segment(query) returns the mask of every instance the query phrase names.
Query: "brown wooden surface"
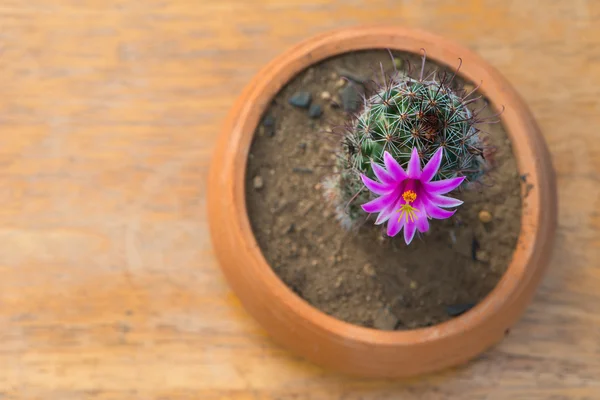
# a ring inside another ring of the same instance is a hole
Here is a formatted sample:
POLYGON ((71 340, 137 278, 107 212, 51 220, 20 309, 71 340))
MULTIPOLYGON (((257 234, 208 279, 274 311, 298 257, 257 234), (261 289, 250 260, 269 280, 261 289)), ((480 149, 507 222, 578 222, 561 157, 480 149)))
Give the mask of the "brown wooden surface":
POLYGON ((531 1, 475 1, 293 0, 287 1, 207 0, 0 0, 0 386, 0 399, 73 399, 334 400, 463 399, 600 399, 600 88, 600 3, 591 0, 531 1), (559 232, 549 273, 525 316, 500 346, 468 366, 433 376, 402 382, 374 382, 345 378, 292 357, 271 342, 241 308, 217 269, 208 238, 205 205, 207 171, 218 128, 234 98, 263 64, 302 38, 335 27, 380 22, 427 28, 468 45, 504 73, 529 104, 548 141, 558 171, 560 211, 559 232))

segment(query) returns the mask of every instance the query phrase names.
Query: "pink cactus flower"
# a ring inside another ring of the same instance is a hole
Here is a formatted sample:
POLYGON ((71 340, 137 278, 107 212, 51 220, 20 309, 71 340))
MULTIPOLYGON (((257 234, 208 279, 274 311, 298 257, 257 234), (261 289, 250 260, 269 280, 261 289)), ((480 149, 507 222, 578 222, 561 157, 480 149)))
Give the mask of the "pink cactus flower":
POLYGON ((432 181, 441 165, 444 150, 440 147, 422 170, 417 148, 413 148, 406 172, 388 152, 384 153, 384 167, 374 163, 371 165, 378 182, 364 175, 360 177, 368 189, 379 197, 362 205, 362 209, 368 213, 379 213, 375 223, 378 225, 387 222, 387 234, 392 237, 397 235, 404 227, 404 237, 406 244, 411 244, 417 230, 421 232, 429 231, 429 219, 445 219, 450 217, 457 211, 445 209, 462 205, 463 201, 443 195, 459 187, 465 178, 461 177, 432 181))

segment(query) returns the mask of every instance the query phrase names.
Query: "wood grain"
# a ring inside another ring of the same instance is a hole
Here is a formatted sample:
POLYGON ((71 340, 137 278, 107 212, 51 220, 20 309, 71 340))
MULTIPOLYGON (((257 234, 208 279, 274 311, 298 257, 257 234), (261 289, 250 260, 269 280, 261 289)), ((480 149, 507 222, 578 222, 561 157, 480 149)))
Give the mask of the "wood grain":
POLYGON ((597 139, 600 122, 600 3, 588 0, 468 1, 323 0, 255 1, 161 0, 1 0, 0 5, 0 253, 0 399, 81 399, 326 400, 469 399, 600 399, 600 233, 600 143, 597 139), (501 345, 465 368, 403 382, 350 380, 297 359, 273 344, 241 308, 217 269, 208 237, 205 204, 207 170, 220 123, 243 86, 268 60, 307 36, 336 27, 378 22, 425 28, 467 44, 507 76, 528 102, 549 144, 558 173, 560 210, 559 233, 548 275, 527 314, 501 345))

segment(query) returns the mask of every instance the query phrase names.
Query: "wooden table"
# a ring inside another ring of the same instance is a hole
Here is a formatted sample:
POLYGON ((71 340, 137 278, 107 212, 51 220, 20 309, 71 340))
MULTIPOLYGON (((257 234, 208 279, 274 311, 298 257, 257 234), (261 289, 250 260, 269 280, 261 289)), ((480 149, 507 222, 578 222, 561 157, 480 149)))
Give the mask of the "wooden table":
POLYGON ((237 400, 562 399, 600 399, 600 2, 581 0, 428 1, 368 0, 53 0, 1 0, 0 9, 0 399, 166 399, 237 400), (503 72, 527 100, 547 139, 558 171, 560 202, 559 232, 549 273, 527 314, 502 344, 468 366, 429 377, 402 382, 377 382, 349 379, 306 363, 274 345, 240 307, 218 270, 208 236, 205 205, 207 169, 219 126, 234 98, 262 65, 296 42, 321 31, 358 23, 398 24, 426 28, 465 43, 503 72))

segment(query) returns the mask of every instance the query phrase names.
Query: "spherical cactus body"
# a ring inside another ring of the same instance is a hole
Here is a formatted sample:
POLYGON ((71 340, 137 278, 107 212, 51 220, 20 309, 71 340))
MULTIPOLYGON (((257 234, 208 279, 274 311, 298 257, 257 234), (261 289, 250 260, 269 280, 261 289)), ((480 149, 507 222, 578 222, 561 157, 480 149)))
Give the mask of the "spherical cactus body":
POLYGON ((489 166, 484 158, 485 145, 476 124, 481 121, 469 107, 477 99, 471 98, 475 90, 458 89, 454 81, 456 73, 450 74, 434 72, 424 78, 425 55, 419 78, 412 78, 405 74, 396 73, 365 98, 361 111, 350 119, 344 129, 341 144, 337 152, 337 174, 328 177, 325 182, 326 197, 335 205, 337 216, 344 227, 350 228, 365 220, 367 215, 359 206, 371 198, 360 179, 361 174, 374 178, 372 163, 383 164, 384 151, 390 153, 400 165, 407 166, 412 150, 416 148, 422 162, 427 163, 440 147, 444 149, 442 163, 434 180, 465 176, 467 182, 479 181, 489 166))

